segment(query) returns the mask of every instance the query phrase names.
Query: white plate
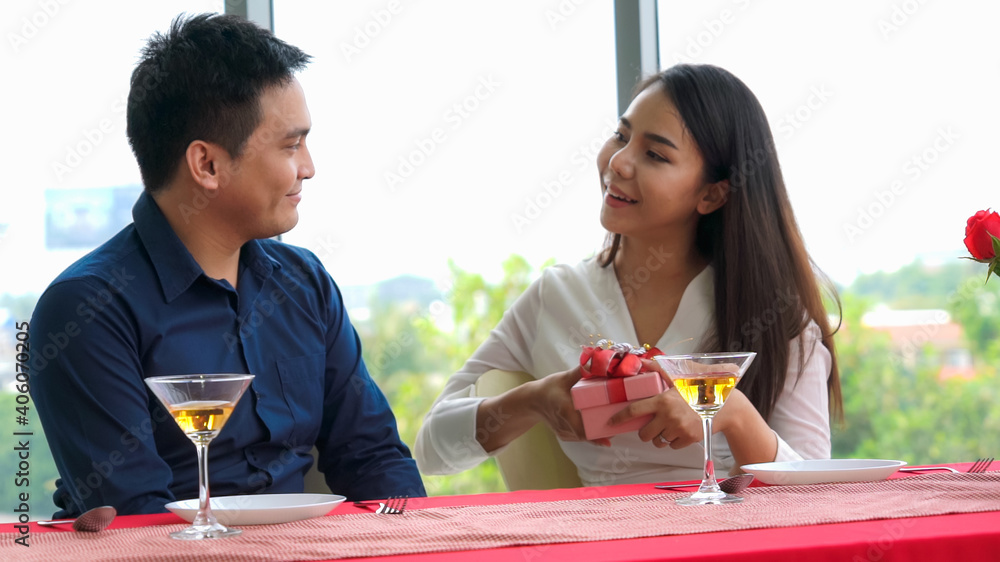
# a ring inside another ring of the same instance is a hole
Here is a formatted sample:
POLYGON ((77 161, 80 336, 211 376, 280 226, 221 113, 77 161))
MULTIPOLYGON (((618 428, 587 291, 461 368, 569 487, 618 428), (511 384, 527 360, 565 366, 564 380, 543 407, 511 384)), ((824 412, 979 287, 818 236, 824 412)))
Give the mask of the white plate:
POLYGON ((777 485, 796 485, 837 482, 853 482, 879 480, 885 479, 907 463, 898 460, 863 459, 816 459, 796 461, 750 464, 740 467, 746 472, 754 474, 756 479, 766 484, 777 485))
MULTIPOLYGON (((347 498, 340 495, 300 493, 302 494, 271 494, 213 497, 210 500, 212 511, 219 522, 224 525, 242 525, 275 524, 301 520, 325 515, 347 498)), ((199 501, 195 499, 167 503, 166 508, 188 522, 192 521, 196 515, 199 501)))

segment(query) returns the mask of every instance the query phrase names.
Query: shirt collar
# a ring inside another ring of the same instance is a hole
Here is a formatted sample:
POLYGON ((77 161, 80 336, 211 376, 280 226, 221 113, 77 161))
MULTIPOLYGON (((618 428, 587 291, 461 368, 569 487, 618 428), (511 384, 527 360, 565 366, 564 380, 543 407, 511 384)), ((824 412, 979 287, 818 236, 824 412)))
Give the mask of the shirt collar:
MULTIPOLYGON (((204 271, 177 236, 156 202, 147 192, 143 191, 132 210, 135 228, 155 270, 166 300, 169 303, 187 290, 204 271)), ((267 253, 259 240, 252 240, 242 246, 240 260, 242 265, 250 268, 258 277, 267 278, 281 265, 267 253)))

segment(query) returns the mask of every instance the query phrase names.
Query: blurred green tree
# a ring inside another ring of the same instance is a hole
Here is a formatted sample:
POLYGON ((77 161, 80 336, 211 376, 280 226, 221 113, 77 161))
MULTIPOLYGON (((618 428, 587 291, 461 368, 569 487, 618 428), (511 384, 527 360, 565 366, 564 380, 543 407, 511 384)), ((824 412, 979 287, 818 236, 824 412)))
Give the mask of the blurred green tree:
MULTIPOLYGON (((842 294, 844 309, 844 326, 835 338, 840 366, 845 415, 844 423, 833 428, 833 454, 834 458, 889 458, 905 460, 911 464, 934 464, 970 460, 982 456, 995 456, 1000 446, 1000 412, 995 406, 997 392, 996 343, 991 331, 997 320, 998 311, 982 310, 980 290, 992 294, 993 289, 976 288, 969 293, 952 289, 949 296, 937 295, 937 302, 950 302, 955 320, 962 324, 973 348, 977 375, 971 380, 956 378, 943 381, 939 379, 941 365, 937 360, 938 354, 928 344, 918 351, 921 359, 910 365, 903 361, 899 350, 893 348, 887 334, 864 326, 860 317, 873 306, 873 301, 850 293, 842 294)), ((969 281, 957 283, 958 287, 969 287, 969 281)))
POLYGON ((966 339, 974 356, 988 369, 994 369, 1000 356, 1000 279, 983 284, 985 267, 980 267, 977 275, 967 278, 950 292, 947 298, 947 308, 956 322, 962 325, 966 339))
POLYGON ((0 473, 7 476, 0 480, 0 497, 5 498, 11 507, 0 512, 0 522, 16 522, 18 514, 12 510, 23 502, 19 499, 21 494, 27 494, 29 511, 31 520, 49 519, 57 509, 52 499, 58 473, 32 401, 25 403, 17 401, 18 394, 13 392, 2 392, 0 396, 0 410, 11 413, 10 418, 12 423, 22 412, 28 421, 25 425, 12 425, 7 433, 5 454, 0 455, 0 473), (25 450, 16 448, 26 445, 25 450), (24 411, 16 409, 27 406, 24 411))
MULTIPOLYGON (((365 358, 373 377, 392 404, 403 441, 412 445, 424 417, 443 388, 450 374, 456 372, 487 337, 506 311, 523 292, 540 270, 554 262, 550 259, 536 271, 522 256, 512 255, 503 262, 503 278, 493 284, 480 275, 466 271, 449 260, 450 282, 443 290, 442 300, 423 308, 414 302, 373 303, 370 329, 361 329, 365 358)), ((500 492, 505 488, 494 460, 490 459, 473 469, 451 476, 423 476, 428 494, 437 495, 500 492)))

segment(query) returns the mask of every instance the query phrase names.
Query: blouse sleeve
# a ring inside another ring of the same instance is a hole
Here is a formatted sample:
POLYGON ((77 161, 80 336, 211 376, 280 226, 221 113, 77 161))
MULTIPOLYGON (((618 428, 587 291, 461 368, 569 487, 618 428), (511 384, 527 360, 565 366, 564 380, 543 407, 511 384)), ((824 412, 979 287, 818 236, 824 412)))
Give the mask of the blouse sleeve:
POLYGON ((505 313, 499 324, 491 332, 487 339, 466 362, 460 370, 451 376, 426 416, 417 436, 413 453, 419 469, 424 474, 433 475, 454 474, 474 467, 490 457, 500 452, 503 448, 487 453, 476 439, 476 416, 479 404, 486 399, 475 396, 475 383, 481 375, 492 369, 532 372, 531 347, 537 328, 538 312, 541 306, 541 288, 545 275, 530 286, 505 313))
POLYGON ((831 353, 821 342, 821 332, 816 322, 811 322, 800 336, 790 342, 789 364, 785 383, 768 423, 778 436, 778 446, 775 461, 790 461, 806 459, 829 459, 831 454, 831 436, 829 414, 829 400, 827 384, 832 365, 831 353), (800 370, 799 363, 803 353, 806 358, 800 370))

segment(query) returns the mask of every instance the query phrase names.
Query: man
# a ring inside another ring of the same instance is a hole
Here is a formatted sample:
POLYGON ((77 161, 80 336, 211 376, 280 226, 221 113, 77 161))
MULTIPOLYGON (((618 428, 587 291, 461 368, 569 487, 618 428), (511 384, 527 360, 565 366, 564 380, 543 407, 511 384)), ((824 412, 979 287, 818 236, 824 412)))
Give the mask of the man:
POLYGON ((97 505, 113 505, 123 514, 162 512, 167 502, 199 496, 195 448, 145 386, 144 378, 157 375, 199 373, 252 373, 256 377, 209 451, 212 495, 301 492, 314 444, 319 450, 318 465, 332 491, 356 499, 425 495, 418 471, 399 435, 387 401, 367 373, 357 336, 346 314, 339 290, 314 254, 269 239, 295 226, 303 184, 315 171, 306 143, 311 124, 302 88, 292 74, 304 67, 310 57, 249 22, 233 16, 201 15, 176 18, 168 33, 153 35, 132 76, 127 109, 127 133, 146 188, 133 209, 134 223, 62 273, 41 296, 30 325, 34 342, 60 341, 59 352, 37 356, 31 391, 61 476, 55 494, 56 518, 71 517, 97 505))

